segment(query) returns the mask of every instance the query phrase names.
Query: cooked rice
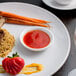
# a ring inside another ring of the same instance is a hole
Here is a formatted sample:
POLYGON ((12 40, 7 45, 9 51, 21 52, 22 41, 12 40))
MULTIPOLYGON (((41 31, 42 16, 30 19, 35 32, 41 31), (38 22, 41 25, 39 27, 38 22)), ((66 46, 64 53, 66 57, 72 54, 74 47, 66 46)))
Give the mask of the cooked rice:
POLYGON ((14 36, 13 36, 5 29, 0 29, 2 32, 3 30, 3 35, 4 33, 3 37, 0 38, 0 57, 4 57, 8 55, 9 51, 10 53, 15 43, 15 41, 14 36))

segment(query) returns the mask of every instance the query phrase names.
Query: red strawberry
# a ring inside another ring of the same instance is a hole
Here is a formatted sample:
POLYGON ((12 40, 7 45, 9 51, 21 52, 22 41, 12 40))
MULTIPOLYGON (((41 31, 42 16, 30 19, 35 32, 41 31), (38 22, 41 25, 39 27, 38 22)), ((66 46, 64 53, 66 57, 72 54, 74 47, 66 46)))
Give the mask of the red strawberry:
POLYGON ((18 53, 14 54, 13 53, 13 57, 9 57, 9 56, 2 61, 2 65, 3 67, 6 71, 7 72, 14 75, 18 74, 22 69, 23 68, 25 63, 24 64, 24 60, 20 57, 18 57, 20 56, 16 54, 18 53))

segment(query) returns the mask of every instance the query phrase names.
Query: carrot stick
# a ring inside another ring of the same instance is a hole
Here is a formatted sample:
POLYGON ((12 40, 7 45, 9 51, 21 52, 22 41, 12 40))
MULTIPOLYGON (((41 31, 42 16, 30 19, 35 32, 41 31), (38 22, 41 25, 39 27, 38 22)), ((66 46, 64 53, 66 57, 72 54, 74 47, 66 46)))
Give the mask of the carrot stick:
POLYGON ((17 24, 21 25, 19 24, 23 25, 27 25, 36 26, 48 27, 48 25, 38 24, 40 23, 35 23, 27 21, 16 19, 10 18, 6 18, 6 21, 4 22, 9 23, 17 24))
POLYGON ((5 17, 18 19, 25 20, 26 21, 30 21, 36 23, 51 23, 48 21, 42 20, 33 18, 25 17, 17 15, 12 13, 1 11, 0 10, 0 15, 5 17))

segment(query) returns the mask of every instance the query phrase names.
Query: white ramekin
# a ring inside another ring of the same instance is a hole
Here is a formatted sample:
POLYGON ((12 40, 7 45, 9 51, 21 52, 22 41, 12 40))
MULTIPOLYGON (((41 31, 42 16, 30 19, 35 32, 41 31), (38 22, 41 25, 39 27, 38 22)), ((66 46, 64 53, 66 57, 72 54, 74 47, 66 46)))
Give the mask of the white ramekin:
POLYGON ((50 47, 53 42, 53 38, 54 38, 52 33, 49 29, 42 27, 32 27, 30 28, 31 27, 28 28, 23 30, 23 31, 20 35, 20 41, 23 46, 29 50, 34 51, 42 51, 50 47), (40 48, 34 49, 36 48, 32 48, 28 46, 23 42, 23 38, 26 33, 30 31, 32 31, 33 30, 39 30, 43 31, 48 34, 50 38, 50 42, 46 47, 40 48))

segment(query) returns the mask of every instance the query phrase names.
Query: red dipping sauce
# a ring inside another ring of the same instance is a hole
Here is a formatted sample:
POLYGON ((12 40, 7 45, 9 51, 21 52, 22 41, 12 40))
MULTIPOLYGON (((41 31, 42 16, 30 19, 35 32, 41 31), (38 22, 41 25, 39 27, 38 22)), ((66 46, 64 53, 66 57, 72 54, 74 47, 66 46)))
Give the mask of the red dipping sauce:
POLYGON ((34 31, 30 31, 25 34, 23 38, 23 42, 28 46, 32 48, 43 48, 47 46, 50 42, 50 38, 48 34, 40 30, 32 30, 34 31))

